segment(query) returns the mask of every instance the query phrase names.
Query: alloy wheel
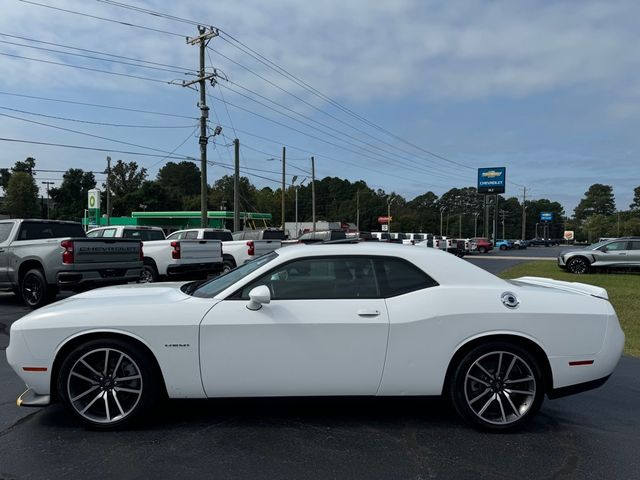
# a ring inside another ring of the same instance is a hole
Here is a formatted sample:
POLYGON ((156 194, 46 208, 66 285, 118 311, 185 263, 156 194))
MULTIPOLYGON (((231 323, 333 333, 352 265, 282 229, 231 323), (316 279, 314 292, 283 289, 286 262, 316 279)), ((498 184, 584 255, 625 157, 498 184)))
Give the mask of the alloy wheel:
POLYGON ((23 295, 25 299, 29 305, 38 305, 42 300, 44 292, 41 283, 37 277, 33 275, 28 275, 24 278, 23 285, 23 295))
POLYGON ((575 258, 570 261, 568 267, 571 272, 577 274, 583 274, 587 272, 589 266, 586 260, 582 258, 575 258))
POLYGON ((99 348, 90 351, 81 356, 72 366, 67 377, 66 386, 66 391, 69 402, 79 415, 90 422, 102 424, 108 424, 118 422, 130 415, 136 408, 143 394, 143 381, 140 367, 130 356, 123 352, 113 348, 99 348))
POLYGON ((519 420, 531 409, 535 399, 537 386, 534 374, 531 368, 523 358, 511 352, 505 351, 493 351, 483 355, 473 362, 466 373, 464 381, 464 395, 468 407, 479 419, 490 424, 506 426, 519 420))

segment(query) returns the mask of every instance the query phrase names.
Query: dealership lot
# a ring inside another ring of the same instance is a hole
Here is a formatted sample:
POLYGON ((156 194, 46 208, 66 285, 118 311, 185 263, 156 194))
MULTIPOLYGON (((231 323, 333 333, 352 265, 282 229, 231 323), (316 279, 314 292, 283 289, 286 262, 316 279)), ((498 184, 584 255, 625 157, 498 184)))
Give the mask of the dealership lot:
MULTIPOLYGON (((493 435, 477 432, 462 423, 443 400, 431 398, 379 398, 237 399, 169 402, 161 408, 151 426, 109 434, 83 430, 58 404, 43 410, 18 409, 14 400, 24 387, 0 353, 0 478, 57 478, 71 471, 78 477, 92 476, 97 478, 196 475, 220 478, 347 478, 570 478, 634 478, 640 468, 635 448, 640 437, 640 421, 637 414, 637 396, 640 389, 640 360, 625 356, 610 381, 601 388, 572 397, 545 402, 540 415, 522 433, 493 435)), ((7 348, 9 325, 28 311, 11 295, 0 294, 0 349, 7 348)), ((507 259, 475 260, 471 262, 495 272, 519 261, 507 259)), ((551 248, 524 251, 540 250, 555 255, 551 248)))

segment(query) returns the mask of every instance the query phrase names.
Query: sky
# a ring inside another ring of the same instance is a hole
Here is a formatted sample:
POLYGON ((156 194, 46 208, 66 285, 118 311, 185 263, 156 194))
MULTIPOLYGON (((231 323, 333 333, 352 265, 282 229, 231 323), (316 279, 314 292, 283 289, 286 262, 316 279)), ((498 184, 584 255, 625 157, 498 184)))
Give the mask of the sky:
MULTIPOLYGON (((242 173, 258 186, 278 187, 282 145, 287 145, 287 182, 310 177, 310 156, 315 156, 317 178, 332 176, 365 181, 372 187, 396 192, 410 199, 430 190, 439 195, 451 188, 475 185, 478 167, 507 167, 507 196, 538 198, 560 201, 569 215, 592 183, 613 185, 617 208, 626 210, 640 181, 639 147, 640 95, 639 2, 632 1, 395 0, 391 2, 320 0, 234 0, 121 0, 127 4, 216 27, 222 33, 210 41, 206 61, 209 73, 216 67, 218 85, 207 87, 210 126, 222 125, 222 134, 212 138, 208 150, 208 183, 232 172, 234 137, 240 140, 242 173)), ((0 167, 8 167, 29 156, 36 157, 37 169, 63 171, 71 167, 103 172, 107 157, 138 162, 154 178, 169 156, 199 159, 197 90, 181 86, 182 80, 193 80, 198 66, 198 47, 187 44, 186 37, 197 35, 196 25, 123 8, 108 0, 3 0, 0 24, 0 138, 90 147, 99 151, 0 141, 0 167), (76 104, 69 101, 160 113, 164 115, 76 104), (93 18, 87 15, 134 24, 144 28, 93 18)), ((38 171, 36 180, 60 183, 63 173, 38 171)), ((100 185, 106 176, 97 174, 100 185)))

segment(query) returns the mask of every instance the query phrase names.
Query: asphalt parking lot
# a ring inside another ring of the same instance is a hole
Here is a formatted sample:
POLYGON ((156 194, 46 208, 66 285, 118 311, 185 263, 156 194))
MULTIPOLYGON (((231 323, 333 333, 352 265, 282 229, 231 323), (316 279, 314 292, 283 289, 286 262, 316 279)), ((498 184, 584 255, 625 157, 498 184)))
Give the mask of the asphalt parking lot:
MULTIPOLYGON (((0 479, 47 478, 149 478, 200 477, 211 478, 394 478, 497 479, 639 478, 640 459, 636 452, 640 441, 640 359, 624 357, 609 382, 602 388, 571 397, 545 402, 540 413, 525 430, 512 434, 486 434, 471 429, 461 422, 445 402, 437 398, 369 398, 233 399, 198 401, 171 401, 162 406, 151 424, 132 430, 104 433, 81 429, 59 404, 43 409, 19 409, 14 400, 25 389, 0 353, 0 479)), ((6 349, 10 324, 28 311, 11 294, 0 294, 0 350, 6 349)), ((509 259, 471 259, 473 263, 495 272, 523 260, 509 259)), ((539 247, 514 253, 543 251, 555 257, 554 247, 539 247)))

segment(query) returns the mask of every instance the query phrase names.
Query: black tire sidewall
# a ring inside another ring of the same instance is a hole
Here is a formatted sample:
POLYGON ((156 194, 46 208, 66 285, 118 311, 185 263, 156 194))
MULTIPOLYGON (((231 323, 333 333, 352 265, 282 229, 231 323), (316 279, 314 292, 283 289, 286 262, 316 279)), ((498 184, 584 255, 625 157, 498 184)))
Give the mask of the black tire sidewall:
POLYGON ((159 276, 157 270, 154 265, 148 263, 144 263, 142 269, 142 271, 146 271, 150 272, 151 276, 151 281, 145 283, 153 283, 158 281, 159 276))
POLYGON ((524 348, 516 344, 504 341, 494 341, 476 346, 462 357, 454 368, 448 387, 448 395, 451 400, 456 411, 462 418, 476 428, 486 431, 495 432, 507 432, 516 430, 531 420, 539 410, 544 399, 545 391, 544 377, 541 367, 535 357, 524 348), (526 362, 533 373, 536 383, 536 393, 531 407, 520 419, 507 425, 497 425, 484 421, 476 415, 468 405, 464 393, 464 385, 466 373, 473 363, 482 356, 493 351, 506 351, 517 355, 526 362))
POLYGON ((153 408, 156 403, 161 397, 162 390, 159 377, 153 362, 146 353, 125 340, 115 339, 98 339, 90 340, 74 348, 66 357, 61 364, 56 381, 56 388, 58 397, 69 411, 87 427, 91 429, 102 430, 118 429, 142 420, 153 408), (142 376, 143 393, 134 411, 119 421, 107 424, 93 422, 81 415, 71 404, 68 398, 66 389, 67 379, 73 366, 80 357, 88 352, 100 348, 110 348, 121 351, 131 357, 137 365, 142 376))
POLYGON ((19 289, 20 297, 27 306, 33 309, 39 308, 51 301, 51 292, 47 284, 43 271, 39 269, 31 269, 25 273, 21 280, 19 289), (26 278, 33 277, 39 281, 42 292, 40 300, 34 304, 30 303, 27 299, 24 292, 26 278))

